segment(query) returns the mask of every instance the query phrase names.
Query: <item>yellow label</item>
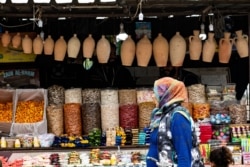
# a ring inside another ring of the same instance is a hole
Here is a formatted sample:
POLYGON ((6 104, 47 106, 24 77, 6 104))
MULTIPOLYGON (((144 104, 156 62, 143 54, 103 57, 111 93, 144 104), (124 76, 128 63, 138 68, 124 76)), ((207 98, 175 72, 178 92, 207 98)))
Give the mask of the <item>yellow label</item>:
POLYGON ((21 49, 9 47, 3 47, 1 44, 0 46, 0 63, 11 63, 16 62, 14 63, 23 62, 34 62, 36 58, 36 55, 32 53, 33 54, 27 54, 23 53, 23 50, 21 49))

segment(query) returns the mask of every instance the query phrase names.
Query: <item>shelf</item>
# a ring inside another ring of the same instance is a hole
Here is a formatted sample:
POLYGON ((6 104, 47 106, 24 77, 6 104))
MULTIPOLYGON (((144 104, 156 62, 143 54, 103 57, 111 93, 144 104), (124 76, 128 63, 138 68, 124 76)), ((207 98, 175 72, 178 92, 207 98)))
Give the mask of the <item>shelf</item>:
MULTIPOLYGON (((30 147, 24 148, 0 148, 0 152, 16 152, 33 151, 39 152, 56 151, 72 151, 70 150, 78 151, 85 150, 87 151, 92 149, 96 149, 98 148, 102 150, 108 149, 109 150, 114 150, 118 149, 118 146, 97 146, 91 147, 92 146, 88 147, 74 147, 70 148, 68 147, 62 148, 64 147, 45 147, 33 148, 35 147, 28 148, 30 147)), ((131 149, 148 149, 148 145, 127 145, 125 146, 120 146, 120 149, 130 150, 131 149)))

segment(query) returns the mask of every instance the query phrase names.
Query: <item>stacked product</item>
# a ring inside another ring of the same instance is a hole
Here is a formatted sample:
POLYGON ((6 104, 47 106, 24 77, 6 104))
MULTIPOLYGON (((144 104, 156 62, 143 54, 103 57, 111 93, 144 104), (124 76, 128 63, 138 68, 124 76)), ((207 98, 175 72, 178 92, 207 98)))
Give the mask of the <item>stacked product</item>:
POLYGON ((155 108, 155 104, 152 97, 153 93, 153 92, 152 88, 140 88, 142 89, 137 89, 137 102, 139 106, 139 128, 142 129, 149 126, 150 122, 151 113, 154 108, 155 108))
POLYGON ((118 90, 114 89, 104 89, 102 90, 101 91, 101 127, 103 132, 110 128, 114 128, 119 127, 119 112, 118 95, 118 90))
POLYGON ((139 139, 139 129, 133 129, 131 130, 132 134, 132 145, 138 145, 139 139))
POLYGON ((132 143, 133 135, 131 131, 131 129, 127 129, 125 130, 126 140, 125 145, 131 145, 132 143))
POLYGON ((65 90, 65 96, 64 113, 64 117, 65 133, 71 136, 81 136, 82 134, 82 129, 81 110, 82 99, 81 90, 82 92, 81 88, 71 88, 73 89, 69 89, 65 90))
POLYGON ((48 105, 46 109, 47 118, 48 132, 60 136, 58 135, 62 135, 64 132, 63 112, 63 108, 65 96, 64 91, 66 90, 61 86, 55 85, 51 85, 47 90, 48 90, 48 105))
POLYGON ((85 89, 83 90, 82 91, 82 102, 83 100, 82 109, 82 120, 83 130, 83 134, 87 134, 94 128, 102 129, 101 128, 101 112, 100 105, 101 99, 100 90, 98 89, 85 89))
POLYGON ((114 128, 108 128, 106 131, 106 146, 114 146, 116 143, 116 129, 114 128))
POLYGON ((210 104, 211 108, 210 113, 210 121, 212 125, 213 133, 213 134, 212 138, 215 139, 219 140, 223 142, 228 142, 229 140, 230 134, 230 130, 229 123, 231 122, 231 118, 230 118, 228 109, 226 108, 224 103, 222 102, 224 101, 211 101, 210 104))
POLYGON ((195 84, 188 87, 187 86, 188 94, 189 103, 190 101, 193 105, 192 112, 192 116, 195 121, 200 120, 207 119, 205 118, 209 119, 210 115, 210 107, 209 103, 206 102, 205 90, 205 86, 201 84, 195 84))
POLYGON ((138 144, 141 145, 145 145, 146 137, 146 133, 145 133, 142 131, 140 131, 138 135, 138 144))
POLYGON ((202 123, 199 125, 200 133, 200 142, 203 143, 207 143, 211 138, 212 140, 212 125, 209 123, 202 123))
POLYGON ((75 151, 73 151, 69 153, 68 164, 75 164, 73 165, 81 164, 80 154, 77 152, 75 151))
POLYGON ((127 129, 138 128, 138 111, 136 95, 136 90, 134 89, 122 89, 118 91, 119 97, 119 122, 121 127, 127 129))

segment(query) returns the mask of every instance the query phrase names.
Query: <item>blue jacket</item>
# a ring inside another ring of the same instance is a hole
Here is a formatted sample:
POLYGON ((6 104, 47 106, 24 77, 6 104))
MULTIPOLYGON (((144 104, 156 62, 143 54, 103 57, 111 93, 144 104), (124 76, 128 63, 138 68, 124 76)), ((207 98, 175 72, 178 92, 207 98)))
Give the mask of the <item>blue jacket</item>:
MULTIPOLYGON (((172 134, 172 140, 173 146, 178 157, 178 167, 190 167, 192 159, 191 155, 192 141, 192 137, 191 126, 190 121, 186 119, 183 115, 179 113, 175 113, 173 117, 170 125, 170 129, 172 134)), ((155 158, 155 159, 159 160, 158 153, 158 146, 159 148, 158 141, 158 128, 156 128, 151 132, 150 139, 150 144, 147 156, 155 158)), ((147 167, 157 167, 156 163, 153 161, 149 159, 147 159, 147 167)))

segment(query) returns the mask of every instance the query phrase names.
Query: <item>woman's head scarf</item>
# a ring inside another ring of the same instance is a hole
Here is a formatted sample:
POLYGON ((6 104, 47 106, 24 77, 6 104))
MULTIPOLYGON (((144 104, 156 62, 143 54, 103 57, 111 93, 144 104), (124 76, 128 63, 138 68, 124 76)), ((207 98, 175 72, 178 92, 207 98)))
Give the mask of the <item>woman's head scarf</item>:
POLYGON ((159 79, 154 82, 154 89, 153 87, 154 94, 156 99, 159 104, 159 107, 154 109, 151 115, 151 123, 150 125, 151 129, 159 126, 159 123, 161 118, 163 107, 167 107, 174 103, 179 102, 187 101, 188 97, 186 88, 183 82, 170 77, 164 77, 159 79))

